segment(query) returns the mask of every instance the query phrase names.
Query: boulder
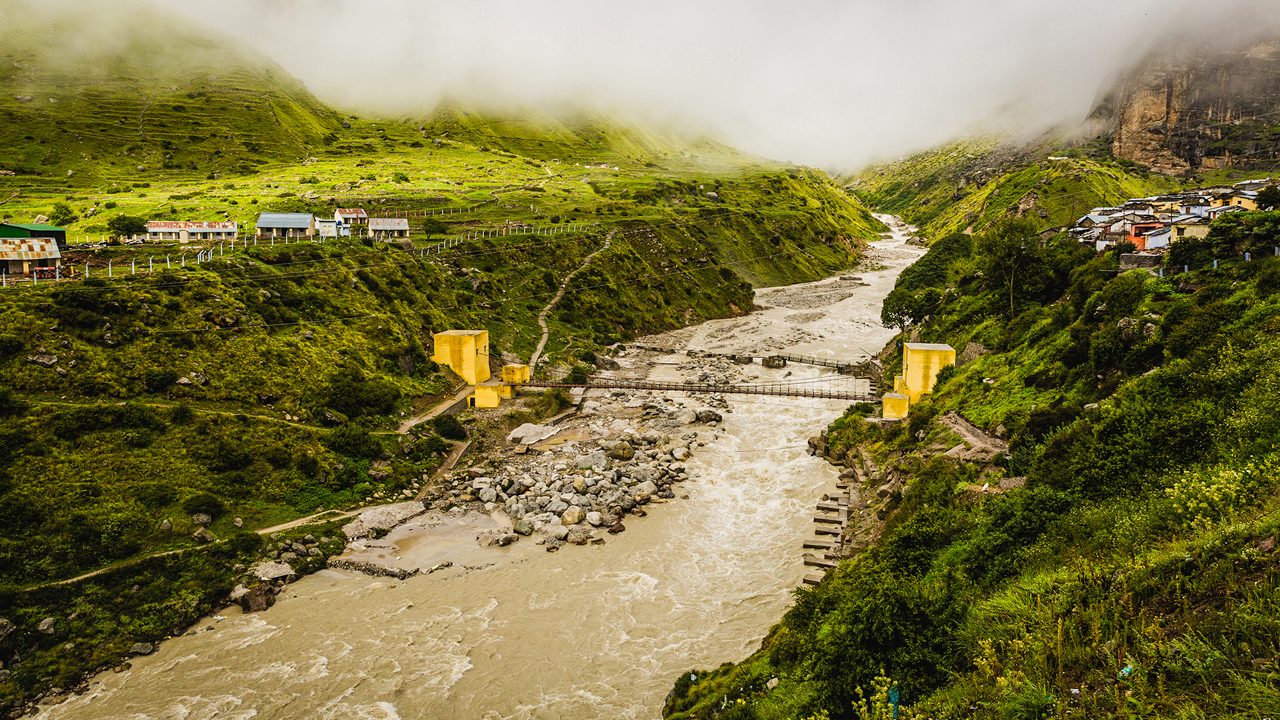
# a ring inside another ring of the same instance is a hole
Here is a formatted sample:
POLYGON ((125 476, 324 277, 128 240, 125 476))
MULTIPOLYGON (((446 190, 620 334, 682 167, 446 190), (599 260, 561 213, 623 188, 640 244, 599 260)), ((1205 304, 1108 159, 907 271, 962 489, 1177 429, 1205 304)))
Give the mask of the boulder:
POLYGON ((132 645, 129 651, 131 655, 148 655, 152 653, 155 648, 153 644, 148 642, 140 642, 132 645))
POLYGON ((243 528, 244 522, 242 518, 238 517, 233 519, 233 525, 238 528, 243 528))
POLYGON ((513 530, 517 535, 528 536, 532 534, 534 529, 529 520, 521 518, 514 522, 513 530))
POLYGON ((601 513, 596 511, 586 512, 585 520, 588 524, 594 527, 600 527, 603 523, 603 517, 601 513))
POLYGON ((635 449, 628 441, 620 441, 610 446, 607 451, 608 457, 619 460, 631 460, 635 455, 635 449))
POLYGON ((204 513, 196 513, 191 516, 191 521, 196 525, 204 527, 210 525, 212 521, 211 515, 204 513))
POLYGON ((642 495, 652 496, 658 492, 658 488, 655 483, 649 480, 646 480, 634 486, 633 491, 637 496, 642 495))
POLYGON ((721 422, 723 418, 720 413, 710 409, 703 409, 698 411, 696 415, 697 421, 705 424, 715 422, 721 422))
POLYGON ((160 531, 167 533, 172 531, 173 527, 172 521, 166 518, 160 525, 160 531))
POLYGON ((566 542, 577 545, 585 545, 593 539, 594 535, 591 530, 581 527, 577 527, 569 530, 566 538, 566 542))
POLYGON ((525 423, 510 432, 507 437, 508 442, 524 445, 531 445, 551 437, 559 432, 558 428, 530 423, 525 423))
POLYGON ((487 487, 479 490, 479 498, 481 501, 486 503, 493 502, 497 499, 497 493, 492 487, 487 487))
POLYGON ((598 450, 591 453, 579 456, 576 461, 576 468, 580 470, 593 469, 602 470, 606 468, 608 464, 608 458, 603 450, 598 450))
POLYGON ((282 579, 287 580, 296 576, 296 571, 288 563, 280 562, 259 561, 250 568, 250 573, 254 576, 265 581, 273 581, 282 579))
POLYGON ((50 635, 54 632, 55 619, 51 617, 46 617, 39 622, 36 630, 42 634, 50 635))
POLYGON ((275 595, 270 585, 264 584, 258 584, 248 590, 240 599, 240 604, 243 611, 247 613, 264 611, 271 607, 275 602, 275 595))
POLYGON ((215 541, 216 537, 206 528, 200 527, 192 534, 192 538, 199 543, 210 543, 215 541))
POLYGON ((678 446, 672 450, 672 456, 675 461, 686 461, 689 457, 689 453, 688 449, 682 446, 678 446))
POLYGON ((569 532, 569 528, 563 525, 555 524, 549 524, 543 528, 542 532, 551 539, 563 541, 568 536, 569 532))
POLYGON ((28 361, 42 367, 51 368, 58 364, 58 357, 54 355, 42 353, 28 356, 28 361))
POLYGON ((503 530, 491 530, 479 534, 477 537, 478 544, 482 547, 493 547, 491 546, 505 547, 510 545, 517 541, 518 536, 514 533, 503 530))
POLYGON ((626 529, 624 523, 618 522, 610 526, 607 531, 610 534, 618 534, 624 532, 626 529))
POLYGON ((565 510, 561 517, 561 521, 565 526, 576 525, 582 523, 586 514, 582 508, 575 505, 565 510))

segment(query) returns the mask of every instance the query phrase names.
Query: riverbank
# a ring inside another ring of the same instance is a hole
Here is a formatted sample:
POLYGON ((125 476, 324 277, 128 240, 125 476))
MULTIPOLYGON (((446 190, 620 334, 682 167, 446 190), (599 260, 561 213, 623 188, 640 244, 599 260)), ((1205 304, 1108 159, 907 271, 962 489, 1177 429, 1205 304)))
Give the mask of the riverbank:
MULTIPOLYGON (((432 509, 364 545, 368 557, 410 569, 452 565, 402 580, 329 569, 287 586, 270 612, 206 620, 122 673, 96 677, 86 693, 42 712, 42 717, 259 717, 303 714, 316 717, 653 717, 675 676, 690 667, 715 665, 747 655, 786 608, 803 575, 802 542, 811 537, 813 501, 836 486, 836 469, 808 453, 805 442, 845 408, 839 401, 733 397, 716 409, 705 400, 593 392, 582 401, 584 413, 557 425, 558 432, 521 452, 515 443, 496 455, 468 455, 460 479, 432 501, 432 509), (604 524, 591 530, 603 542, 546 552, 549 521, 509 546, 480 547, 475 535, 501 528, 503 478, 519 482, 527 472, 536 486, 588 475, 603 481, 604 473, 669 462, 656 457, 578 470, 577 459, 607 448, 623 432, 638 437, 632 450, 671 455, 670 463, 684 465, 668 485, 673 498, 653 497, 625 520, 626 532, 610 535, 604 524), (721 420, 689 423, 687 413, 704 407, 720 414, 721 420), (679 446, 690 452, 686 461, 674 460, 679 446), (641 442, 649 431, 659 435, 655 444, 641 442)), ((916 253, 900 236, 873 249, 876 265, 819 283, 759 291, 761 309, 745 317, 716 321, 642 341, 663 351, 629 351, 616 358, 620 374, 667 380, 723 371, 735 381, 849 382, 830 370, 796 366, 774 369, 691 356, 700 352, 752 353, 769 346, 815 356, 854 357, 892 336, 878 324, 879 300, 916 253)))

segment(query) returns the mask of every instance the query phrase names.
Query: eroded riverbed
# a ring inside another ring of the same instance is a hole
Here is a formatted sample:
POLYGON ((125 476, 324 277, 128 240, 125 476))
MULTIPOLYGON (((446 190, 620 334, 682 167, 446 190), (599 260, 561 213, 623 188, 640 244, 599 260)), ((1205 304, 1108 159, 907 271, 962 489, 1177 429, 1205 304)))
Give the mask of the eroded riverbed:
MULTIPOLYGON (((649 507, 647 518, 627 520, 628 531, 595 546, 572 546, 551 554, 530 542, 473 552, 447 571, 396 581, 330 569, 291 585, 279 603, 268 612, 246 615, 235 609, 201 622, 188 634, 167 642, 153 655, 135 659, 131 671, 95 678, 87 693, 41 712, 45 718, 653 718, 679 672, 738 659, 750 652, 789 605, 802 576, 801 543, 812 535, 813 501, 835 484, 836 470, 806 452, 805 441, 843 411, 845 402, 767 397, 729 397, 731 411, 686 464, 689 478, 679 489, 689 497, 649 507)), ((876 243, 871 261, 879 267, 816 283, 761 291, 756 301, 765 308, 747 317, 711 322, 644 341, 673 351, 760 352, 778 350, 808 355, 853 359, 882 346, 893 334, 878 323, 879 306, 898 271, 921 253, 904 243, 906 229, 899 227, 893 239, 876 243)), ((744 368, 747 377, 792 382, 821 379, 833 371, 801 366, 769 371, 756 365, 744 368)), ((645 371, 662 380, 672 366, 657 361, 645 371)), ((417 541, 406 539, 402 551, 409 554, 417 541)))

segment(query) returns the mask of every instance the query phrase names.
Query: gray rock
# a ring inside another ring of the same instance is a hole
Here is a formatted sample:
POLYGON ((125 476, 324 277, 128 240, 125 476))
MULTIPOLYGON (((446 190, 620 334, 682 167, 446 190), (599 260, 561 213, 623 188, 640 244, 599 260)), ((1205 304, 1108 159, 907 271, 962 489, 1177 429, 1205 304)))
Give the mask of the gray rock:
POLYGON ((148 642, 140 642, 132 645, 129 651, 131 655, 148 655, 152 653, 155 648, 153 644, 148 642))
POLYGON ((559 432, 559 428, 529 423, 525 423, 509 433, 507 437, 508 442, 526 445, 531 445, 551 437, 559 432))
POLYGON ((240 599, 240 604, 244 613, 265 611, 275 603, 275 595, 270 585, 264 584, 258 584, 246 592, 240 599))
POLYGON ((263 561, 255 564, 250 568, 250 573, 261 580, 268 581, 274 581, 280 579, 288 579, 296 576, 296 572, 293 567, 286 563, 280 562, 271 562, 263 561))
POLYGON ((600 527, 603 523, 603 517, 601 513, 596 511, 593 511, 586 513, 585 519, 588 524, 594 527, 600 527))
POLYGON ((497 499, 497 493, 492 487, 487 487, 479 490, 479 497, 481 501, 486 503, 493 502, 497 499))
POLYGON ((477 542, 482 547, 493 547, 491 546, 505 547, 510 545, 517 541, 519 535, 503 530, 491 530, 477 534, 477 542))
POLYGON ((54 367, 58 362, 58 356, 43 353, 29 356, 28 361, 39 366, 49 368, 54 367))
POLYGON ((172 531, 173 527, 172 521, 166 518, 160 525, 160 531, 167 533, 172 531))
POLYGON ((686 461, 689 457, 689 453, 688 449, 682 446, 672 449, 672 456, 675 461, 686 461))
POLYGON ((249 593, 249 589, 242 584, 238 584, 231 592, 228 597, 229 600, 238 604, 244 596, 249 593))
POLYGON ((657 493, 658 489, 657 485, 648 479, 634 486, 633 491, 636 495, 646 495, 651 496, 657 493))
POLYGON ((578 470, 595 469, 602 470, 606 468, 608 464, 608 458, 603 450, 598 450, 591 453, 579 456, 575 464, 578 470))
POLYGON ((569 528, 563 525, 557 524, 550 524, 543 528, 543 533, 553 539, 562 541, 569 535, 569 528))
POLYGON ((207 526, 211 524, 212 520, 211 515, 204 513, 196 513, 191 516, 191 521, 195 524, 201 526, 207 526))
POLYGON ((233 519, 233 525, 238 528, 244 528, 244 523, 243 518, 237 517, 233 519))
POLYGON ((200 527, 192 534, 192 538, 199 543, 210 543, 215 541, 216 537, 206 528, 200 527))
POLYGON ((517 535, 528 536, 533 533, 533 526, 527 519, 521 518, 514 523, 514 531, 517 535))
POLYGON ((631 460, 635 455, 635 449, 632 444, 626 441, 620 441, 610 446, 607 450, 608 457, 619 460, 631 460))
POLYGON ((7 619, 0 618, 0 654, 4 654, 11 649, 17 630, 16 625, 7 619))
POLYGON ((51 617, 47 617, 41 620, 37 626, 37 631, 43 634, 52 634, 54 631, 55 619, 51 617))
POLYGON ((569 504, 561 499, 557 498, 550 501, 546 506, 547 511, 556 515, 561 515, 569 509, 569 504))
POLYGON ((578 545, 585 545, 594 538, 594 534, 588 528, 577 527, 569 530, 565 539, 567 543, 578 545))
POLYGON ((710 409, 705 409, 697 411, 697 421, 703 423, 721 422, 724 418, 717 412, 710 409))

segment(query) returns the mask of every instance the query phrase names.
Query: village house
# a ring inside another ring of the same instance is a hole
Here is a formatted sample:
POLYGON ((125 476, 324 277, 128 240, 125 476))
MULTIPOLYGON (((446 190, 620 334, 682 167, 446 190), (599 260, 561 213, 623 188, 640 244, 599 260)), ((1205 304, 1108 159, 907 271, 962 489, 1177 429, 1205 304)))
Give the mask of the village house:
POLYGON ((61 264, 61 253, 56 239, 52 238, 0 237, 0 272, 7 276, 29 276, 36 272, 38 268, 58 268, 61 264))
POLYGON ((59 251, 67 249, 66 229, 45 224, 28 224, 0 223, 0 238, 50 238, 56 241, 59 251))
POLYGON ((368 238, 384 240, 388 239, 405 238, 409 237, 409 220, 405 218, 370 218, 368 222, 368 238))
POLYGON ((258 218, 256 225, 256 236, 260 239, 272 238, 285 239, 294 239, 309 238, 315 235, 315 219, 313 215, 305 213, 261 213, 258 218))
POLYGON ((369 217, 365 210, 361 208, 338 208, 335 213, 334 218, 337 222, 339 226, 339 231, 343 237, 351 235, 354 230, 366 227, 369 222, 369 217))
POLYGON ((335 239, 342 236, 349 235, 349 230, 345 232, 346 227, 342 222, 335 218, 316 217, 316 229, 318 237, 325 239, 335 239))
POLYGON ((147 231, 147 239, 154 242, 167 241, 176 241, 180 243, 203 240, 224 241, 232 240, 237 236, 238 224, 233 222, 169 221, 150 221, 146 223, 147 231))

